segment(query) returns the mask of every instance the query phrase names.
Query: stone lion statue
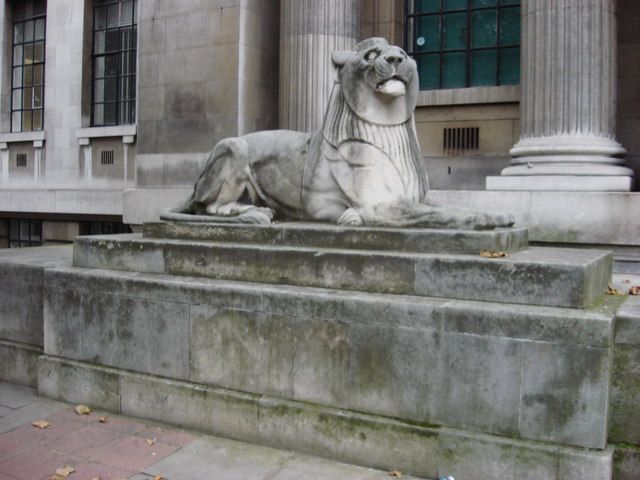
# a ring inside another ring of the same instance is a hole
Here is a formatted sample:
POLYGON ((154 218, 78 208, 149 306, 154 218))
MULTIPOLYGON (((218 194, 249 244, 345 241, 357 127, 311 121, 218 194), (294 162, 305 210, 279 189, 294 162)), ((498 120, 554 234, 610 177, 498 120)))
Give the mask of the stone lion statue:
POLYGON ((509 215, 436 205, 427 199, 428 184, 415 131, 414 114, 419 87, 416 63, 399 47, 390 45, 383 38, 371 38, 356 45, 353 50, 332 52, 332 61, 338 73, 320 132, 310 133, 282 130, 257 132, 240 137, 223 139, 215 146, 195 184, 192 196, 186 203, 163 214, 160 218, 172 220, 269 224, 273 219, 314 221, 352 225, 470 229, 485 229, 509 226, 515 221, 509 215))

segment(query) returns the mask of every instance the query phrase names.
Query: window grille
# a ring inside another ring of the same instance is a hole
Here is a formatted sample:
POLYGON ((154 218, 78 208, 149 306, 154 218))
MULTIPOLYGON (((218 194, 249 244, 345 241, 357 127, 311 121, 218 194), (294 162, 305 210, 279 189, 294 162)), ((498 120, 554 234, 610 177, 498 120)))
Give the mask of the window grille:
POLYGON ((520 0, 405 0, 407 52, 414 57, 418 65, 421 89, 460 88, 478 86, 518 84, 520 80, 520 0))
POLYGON ((101 165, 114 165, 114 151, 112 150, 105 150, 101 151, 101 165))
POLYGON ((14 0, 12 4, 13 18, 12 82, 11 109, 11 132, 43 130, 45 54, 46 0, 14 0))
POLYGON ((26 167, 27 165, 27 154, 21 153, 20 153, 16 155, 16 166, 19 167, 26 167))
POLYGON ((479 138, 479 127, 463 127, 461 128, 445 128, 443 131, 443 152, 447 155, 455 155, 474 150, 478 150, 480 145, 479 138))
POLYGON ((92 126, 131 124, 135 122, 137 33, 137 0, 94 0, 93 31, 92 86, 92 126))

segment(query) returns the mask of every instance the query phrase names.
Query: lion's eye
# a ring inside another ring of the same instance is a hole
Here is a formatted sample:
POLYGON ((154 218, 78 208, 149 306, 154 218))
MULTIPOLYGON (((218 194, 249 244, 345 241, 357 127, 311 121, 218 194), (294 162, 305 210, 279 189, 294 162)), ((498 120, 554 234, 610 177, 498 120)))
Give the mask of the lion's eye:
POLYGON ((379 52, 374 50, 367 53, 366 58, 368 61, 372 61, 376 59, 379 55, 379 52))

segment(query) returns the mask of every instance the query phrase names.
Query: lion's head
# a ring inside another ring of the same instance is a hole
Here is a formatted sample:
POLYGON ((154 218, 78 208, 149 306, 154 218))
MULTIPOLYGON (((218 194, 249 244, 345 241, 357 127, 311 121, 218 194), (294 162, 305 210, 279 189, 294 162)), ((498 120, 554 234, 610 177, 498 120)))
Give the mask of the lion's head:
POLYGON ((375 124, 388 125, 403 123, 411 117, 415 109, 419 87, 416 62, 397 46, 391 46, 384 38, 370 38, 359 43, 353 50, 332 52, 332 61, 338 72, 338 77, 345 100, 351 109, 360 117, 375 124))

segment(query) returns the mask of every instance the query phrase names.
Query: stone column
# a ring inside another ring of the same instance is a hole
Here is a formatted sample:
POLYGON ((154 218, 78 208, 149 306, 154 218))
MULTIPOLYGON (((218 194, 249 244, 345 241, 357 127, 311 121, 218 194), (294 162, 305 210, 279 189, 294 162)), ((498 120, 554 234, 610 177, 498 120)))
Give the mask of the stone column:
POLYGON ((349 49, 358 42, 360 23, 360 0, 281 0, 280 51, 280 70, 279 75, 280 91, 279 120, 280 128, 304 131, 312 131, 320 128, 333 83, 334 73, 330 57, 331 51, 349 49))
POLYGON ((513 158, 510 166, 501 172, 501 177, 487 177, 487 189, 500 190, 565 190, 628 191, 634 188, 633 170, 625 167, 621 157, 627 152, 615 139, 616 103, 616 27, 615 0, 523 0, 522 7, 521 131, 519 141, 510 152, 513 158))

